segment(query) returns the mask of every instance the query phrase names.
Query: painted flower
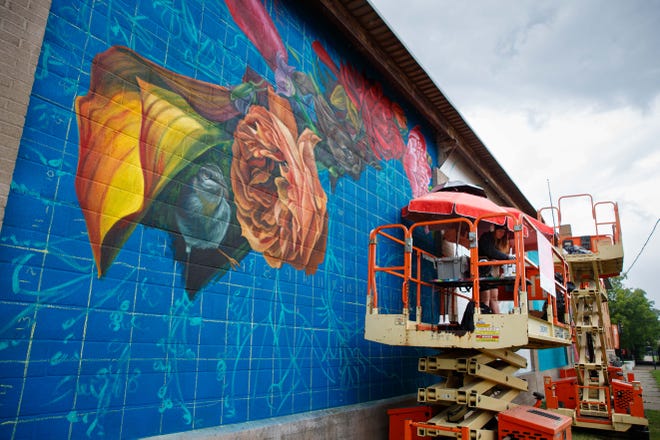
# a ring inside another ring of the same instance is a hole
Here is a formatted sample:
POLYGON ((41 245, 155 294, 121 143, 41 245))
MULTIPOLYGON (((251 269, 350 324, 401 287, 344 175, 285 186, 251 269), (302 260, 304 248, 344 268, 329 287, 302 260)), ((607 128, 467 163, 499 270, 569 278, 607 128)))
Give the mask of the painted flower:
POLYGON ((350 133, 335 116, 329 105, 321 95, 314 98, 314 105, 318 122, 319 130, 325 135, 321 145, 328 149, 332 156, 334 165, 351 175, 354 179, 358 179, 361 172, 364 166, 364 159, 354 152, 354 147, 357 143, 351 138, 350 133))
POLYGON ((413 197, 415 198, 428 193, 428 185, 431 178, 431 170, 427 154, 426 143, 419 126, 416 126, 410 131, 406 150, 403 159, 404 168, 412 189, 413 197))
POLYGON ((361 117, 367 139, 373 153, 378 160, 401 159, 405 150, 405 146, 400 129, 405 129, 406 121, 403 112, 399 106, 388 99, 383 93, 380 84, 372 84, 360 73, 351 66, 343 63, 338 67, 321 44, 317 41, 312 44, 313 49, 319 58, 336 78, 337 83, 333 89, 331 102, 335 105, 340 102, 335 97, 336 91, 341 87, 341 91, 350 100, 344 104, 349 119, 353 120, 358 113, 361 117))
POLYGON ((272 70, 275 71, 278 65, 278 56, 280 59, 280 63, 286 65, 288 57, 286 50, 279 34, 271 18, 266 10, 260 0, 224 0, 229 10, 229 11, 237 25, 262 55, 272 70))
POLYGON ((271 92, 269 99, 269 109, 258 105, 253 105, 243 120, 239 122, 234 134, 233 155, 231 174, 238 219, 244 236, 255 251, 262 252, 270 267, 280 268, 284 261, 299 270, 303 269, 309 274, 315 273, 324 256, 328 229, 327 197, 319 181, 314 155, 314 149, 320 138, 307 128, 299 135, 288 101, 271 92))
POLYGON ((275 80, 278 92, 287 97, 295 95, 295 87, 292 77, 295 68, 288 65, 288 54, 280 36, 270 16, 260 0, 224 0, 230 13, 237 25, 257 49, 275 74, 275 80))
POLYGON ((314 99, 314 106, 318 123, 318 128, 323 138, 316 153, 317 160, 325 166, 329 172, 332 188, 341 176, 348 174, 357 179, 367 164, 380 169, 379 162, 371 148, 366 135, 364 123, 359 108, 361 95, 366 83, 363 76, 357 75, 346 75, 346 83, 352 85, 347 88, 337 79, 340 74, 353 71, 352 65, 342 66, 341 70, 333 61, 319 42, 314 42, 313 47, 319 58, 328 68, 332 75, 324 75, 323 79, 327 95, 317 95, 314 99))
POLYGON ((372 149, 378 158, 384 160, 395 159, 399 159, 404 155, 405 146, 397 122, 401 123, 401 118, 402 112, 395 112, 391 101, 383 95, 381 87, 377 84, 369 88, 364 94, 361 109, 368 138, 372 149))
POLYGON ((336 121, 351 139, 351 148, 364 162, 379 169, 378 160, 368 144, 363 121, 360 117, 358 111, 347 94, 343 86, 338 85, 334 88, 330 97, 330 101, 337 114, 345 115, 343 118, 335 116, 336 121))
POLYGON ((106 271, 123 245, 165 186, 189 163, 226 139, 226 135, 217 123, 237 116, 238 112, 232 103, 231 92, 227 89, 173 73, 139 56, 126 47, 113 47, 95 57, 88 95, 76 98, 76 109, 79 132, 79 155, 75 183, 76 194, 85 218, 89 239, 99 276, 106 271))

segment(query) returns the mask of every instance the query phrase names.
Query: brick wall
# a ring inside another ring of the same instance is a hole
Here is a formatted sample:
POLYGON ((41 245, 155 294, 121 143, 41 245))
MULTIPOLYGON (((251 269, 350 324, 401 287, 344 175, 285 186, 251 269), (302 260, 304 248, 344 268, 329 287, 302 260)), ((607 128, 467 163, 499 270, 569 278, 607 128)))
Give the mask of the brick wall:
POLYGON ((0 227, 3 218, 16 157, 21 136, 34 76, 39 56, 50 5, 50 0, 5 0, 0 5, 0 156, 0 227))

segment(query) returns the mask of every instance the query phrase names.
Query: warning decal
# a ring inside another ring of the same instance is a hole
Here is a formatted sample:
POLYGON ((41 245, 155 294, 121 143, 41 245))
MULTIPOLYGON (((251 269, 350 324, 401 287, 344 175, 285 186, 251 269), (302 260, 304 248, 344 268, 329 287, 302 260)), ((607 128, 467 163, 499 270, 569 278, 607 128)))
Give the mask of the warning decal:
POLYGON ((487 323, 481 322, 475 323, 475 336, 477 341, 486 342, 498 342, 500 335, 500 329, 487 323))

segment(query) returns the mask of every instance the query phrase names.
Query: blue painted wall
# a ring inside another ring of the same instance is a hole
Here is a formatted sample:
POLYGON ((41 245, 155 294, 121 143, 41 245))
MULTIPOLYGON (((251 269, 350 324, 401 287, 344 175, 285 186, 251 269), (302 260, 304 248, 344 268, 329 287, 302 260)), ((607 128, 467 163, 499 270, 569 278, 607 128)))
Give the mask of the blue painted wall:
MULTIPOLYGON (((416 372, 418 351, 368 343, 363 336, 368 231, 376 225, 398 221, 399 210, 414 193, 404 157, 375 151, 353 174, 332 168, 332 159, 319 157, 323 148, 330 152, 312 95, 330 97, 333 71, 320 57, 319 44, 338 66, 349 66, 385 93, 379 103, 395 102, 406 114, 399 135, 408 148, 412 127, 424 125, 353 52, 320 20, 289 1, 266 1, 262 9, 273 24, 286 51, 285 73, 304 72, 318 87, 311 96, 290 95, 278 81, 272 49, 256 46, 245 23, 239 26, 227 5, 242 2, 160 0, 135 2, 119 0, 53 1, 0 236, 0 395, 0 438, 133 438, 253 420, 361 402, 414 392, 427 379, 416 372), (74 103, 90 93, 93 58, 118 45, 174 74, 232 90, 232 104, 240 114, 217 125, 230 138, 223 154, 230 158, 232 130, 250 106, 264 99, 256 90, 242 88, 248 68, 292 106, 300 132, 305 126, 322 137, 315 150, 318 180, 326 197, 327 230, 315 245, 323 259, 312 267, 286 258, 278 266, 235 234, 232 251, 239 264, 211 266, 210 273, 195 289, 187 289, 180 231, 169 230, 153 218, 156 208, 145 209, 122 239, 105 243, 117 247, 116 257, 105 264, 95 258, 80 193, 81 123, 74 103)), ((346 124, 350 116, 334 106, 334 115, 346 124)), ((425 136, 430 161, 436 162, 434 147, 425 136)), ((257 8, 261 2, 245 2, 246 7, 257 8)), ((364 122, 364 109, 357 114, 364 122)))
POLYGON ((538 350, 538 355, 539 365, 538 370, 541 371, 565 367, 568 365, 567 353, 566 352, 567 348, 562 347, 548 349, 538 350))
MULTIPOLYGON (((563 347, 558 347, 554 348, 544 349, 537 350, 538 365, 536 370, 543 371, 565 367, 568 365, 567 348, 563 347)), ((537 264, 538 264, 538 253, 534 251, 528 253, 527 257, 537 264)), ((544 301, 532 301, 535 310, 541 310, 543 306, 544 301)))

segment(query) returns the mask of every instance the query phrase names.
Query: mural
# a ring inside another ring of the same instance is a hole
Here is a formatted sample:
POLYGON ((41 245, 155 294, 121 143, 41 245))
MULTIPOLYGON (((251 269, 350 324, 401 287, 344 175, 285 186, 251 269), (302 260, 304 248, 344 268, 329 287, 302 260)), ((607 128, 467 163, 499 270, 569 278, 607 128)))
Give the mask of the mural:
POLYGON ((404 144, 403 135, 407 134, 406 118, 401 107, 384 96, 380 83, 372 83, 348 63, 338 67, 318 40, 311 44, 324 68, 317 79, 288 65, 287 53, 274 24, 259 1, 226 1, 233 18, 275 73, 276 85, 271 84, 247 67, 242 83, 223 87, 176 74, 147 60, 125 47, 113 47, 95 57, 88 94, 75 100, 81 141, 75 189, 85 218, 99 277, 103 275, 139 222, 172 232, 174 242, 181 243, 176 257, 185 264, 186 288, 192 298, 207 281, 229 265, 236 267, 246 252, 245 240, 251 249, 261 253, 271 267, 280 268, 285 262, 312 275, 323 261, 327 238, 327 197, 319 181, 318 168, 329 170, 332 183, 345 174, 357 179, 368 164, 378 169, 382 160, 401 159, 415 196, 427 192, 431 172, 425 142, 418 126, 409 132, 409 149, 404 144), (241 230, 229 226, 237 220, 241 230))
POLYGON ((135 5, 120 0, 71 2, 53 1, 0 239, 0 304, 4 319, 0 334, 1 391, 0 438, 21 438, 34 436, 132 438, 301 412, 409 393, 428 378, 415 375, 418 351, 368 343, 362 339, 366 267, 366 242, 371 226, 398 219, 398 210, 409 198, 428 191, 432 159, 424 137, 424 124, 397 102, 347 52, 337 53, 316 17, 310 17, 294 2, 156 0, 135 5))

